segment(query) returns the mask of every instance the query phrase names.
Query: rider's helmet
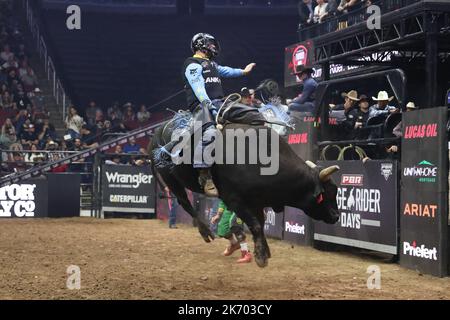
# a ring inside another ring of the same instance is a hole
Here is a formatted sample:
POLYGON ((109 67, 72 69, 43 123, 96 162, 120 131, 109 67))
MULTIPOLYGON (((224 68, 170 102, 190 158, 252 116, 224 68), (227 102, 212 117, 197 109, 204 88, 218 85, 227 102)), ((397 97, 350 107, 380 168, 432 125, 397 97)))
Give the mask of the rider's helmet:
POLYGON ((194 53, 198 51, 201 51, 208 55, 209 58, 213 58, 219 55, 220 51, 220 45, 218 41, 211 35, 206 33, 197 33, 193 38, 191 42, 191 48, 193 52, 194 53))

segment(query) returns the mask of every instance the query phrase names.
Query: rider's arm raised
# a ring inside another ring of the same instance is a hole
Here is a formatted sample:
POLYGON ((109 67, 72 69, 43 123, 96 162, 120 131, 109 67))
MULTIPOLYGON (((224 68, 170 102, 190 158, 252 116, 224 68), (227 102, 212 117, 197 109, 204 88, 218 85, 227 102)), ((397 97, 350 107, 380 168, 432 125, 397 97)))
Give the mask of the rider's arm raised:
POLYGON ((250 73, 256 65, 255 63, 251 63, 244 69, 237 69, 225 66, 216 65, 219 72, 220 77, 225 78, 234 78, 244 76, 250 73))
POLYGON ((205 85, 205 81, 202 74, 203 70, 202 66, 200 64, 192 63, 186 68, 185 75, 190 85, 198 100, 202 103, 205 101, 211 101, 206 91, 205 85))

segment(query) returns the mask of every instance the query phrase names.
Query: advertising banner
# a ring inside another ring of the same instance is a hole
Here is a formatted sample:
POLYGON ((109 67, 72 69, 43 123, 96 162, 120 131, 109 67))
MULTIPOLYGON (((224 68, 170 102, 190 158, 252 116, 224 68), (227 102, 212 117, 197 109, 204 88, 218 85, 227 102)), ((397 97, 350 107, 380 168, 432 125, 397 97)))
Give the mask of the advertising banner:
POLYGON ((400 216, 400 262, 402 266, 437 276, 445 276, 447 272, 447 240, 448 214, 448 157, 446 125, 447 121, 447 108, 433 108, 405 113, 403 117, 402 158, 401 179, 402 178, 400 216))
POLYGON ((312 221, 302 210, 290 207, 286 207, 285 209, 283 235, 283 240, 300 245, 312 245, 312 221))
POLYGON ((156 199, 155 195, 156 187, 156 182, 153 174, 151 170, 148 166, 144 167, 140 167, 121 165, 102 165, 102 210, 108 212, 150 213, 151 214, 155 213, 156 199))
POLYGON ((14 184, 6 186, 0 188, 0 219, 7 218, 43 218, 48 217, 48 195, 47 197, 48 184, 46 179, 34 179, 25 181, 18 184, 14 184))
POLYGON ((271 208, 265 208, 264 211, 266 219, 265 222, 264 230, 265 234, 267 237, 281 240, 283 238, 284 216, 284 212, 280 213, 275 213, 273 209, 271 208))
POLYGON ((285 48, 285 87, 289 87, 301 84, 300 83, 300 79, 294 74, 296 67, 300 65, 311 66, 314 64, 314 46, 313 42, 309 40, 302 43, 295 44, 285 48))
POLYGON ((314 222, 314 240, 329 242, 396 255, 398 251, 397 244, 398 234, 397 230, 398 222, 398 188, 397 161, 369 161, 365 163, 361 161, 322 161, 318 164, 325 167, 333 165, 337 165, 342 169, 332 176, 338 187, 337 202, 340 213, 340 220, 334 225, 329 225, 322 222, 314 222))

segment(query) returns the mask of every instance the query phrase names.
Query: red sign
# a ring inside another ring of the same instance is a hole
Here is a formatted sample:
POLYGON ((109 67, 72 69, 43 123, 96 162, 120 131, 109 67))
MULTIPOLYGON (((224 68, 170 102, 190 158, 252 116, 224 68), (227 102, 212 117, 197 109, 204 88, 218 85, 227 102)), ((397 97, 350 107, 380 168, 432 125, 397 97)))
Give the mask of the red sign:
POLYGON ((293 134, 289 135, 288 139, 288 143, 289 145, 302 144, 307 144, 308 142, 308 133, 302 133, 298 134, 293 134))
POLYGON ((437 127, 437 123, 433 123, 435 124, 414 125, 406 126, 404 135, 404 139, 412 139, 429 138, 436 137, 438 136, 437 127))
POLYGON ((363 175, 350 175, 344 174, 346 175, 342 175, 341 180, 341 185, 361 186, 363 186, 363 175))

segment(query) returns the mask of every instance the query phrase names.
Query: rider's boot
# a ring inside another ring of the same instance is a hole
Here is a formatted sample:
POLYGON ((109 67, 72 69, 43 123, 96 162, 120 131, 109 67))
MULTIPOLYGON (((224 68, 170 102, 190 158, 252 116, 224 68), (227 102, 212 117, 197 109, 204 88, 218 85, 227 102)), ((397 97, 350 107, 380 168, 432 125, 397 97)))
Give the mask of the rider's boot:
POLYGON ((245 263, 249 263, 252 262, 252 254, 248 251, 242 251, 242 255, 240 259, 237 260, 237 263, 241 264, 245 263))
POLYGON ((231 243, 230 241, 230 244, 225 250, 223 253, 224 256, 230 256, 236 251, 240 249, 240 244, 238 243, 231 243))
POLYGON ((203 188, 206 196, 211 197, 218 197, 218 191, 212 179, 209 169, 201 169, 199 173, 199 182, 200 184, 203 188))

